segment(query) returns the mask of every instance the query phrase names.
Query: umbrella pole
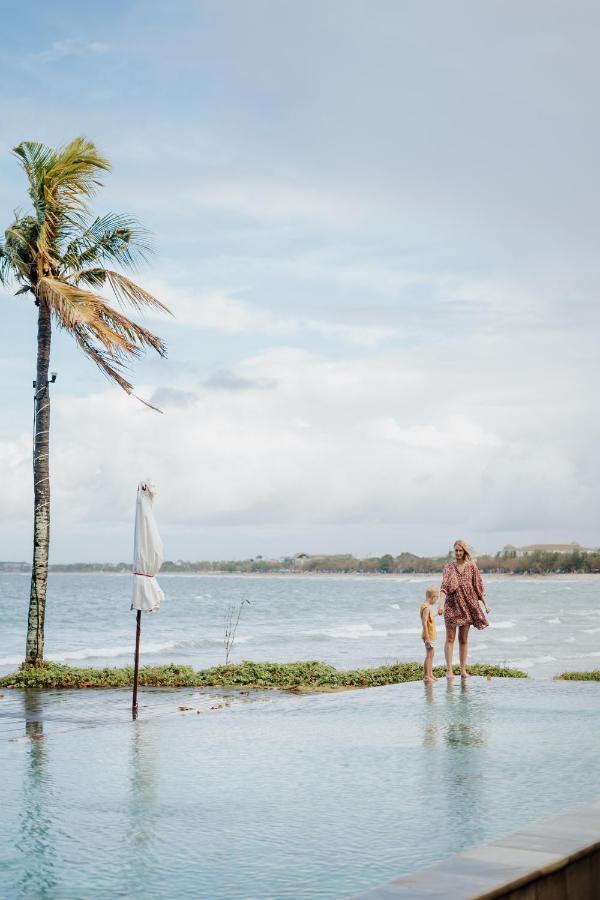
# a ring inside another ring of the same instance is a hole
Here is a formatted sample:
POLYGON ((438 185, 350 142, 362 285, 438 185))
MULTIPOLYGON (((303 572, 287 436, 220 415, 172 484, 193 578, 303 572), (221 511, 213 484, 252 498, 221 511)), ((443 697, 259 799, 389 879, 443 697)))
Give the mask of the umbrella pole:
POLYGON ((136 630, 135 651, 134 676, 132 706, 132 719, 136 720, 138 713, 138 704, 137 700, 138 688, 139 660, 140 632, 141 634, 141 610, 138 610, 136 616, 136 630))

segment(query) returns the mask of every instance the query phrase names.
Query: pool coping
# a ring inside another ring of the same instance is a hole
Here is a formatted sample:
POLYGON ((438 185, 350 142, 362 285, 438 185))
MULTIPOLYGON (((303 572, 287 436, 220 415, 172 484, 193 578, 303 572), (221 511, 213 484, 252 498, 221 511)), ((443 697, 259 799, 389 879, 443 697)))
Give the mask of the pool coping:
MULTIPOLYGON (((523 829, 499 838, 487 844, 477 846, 410 874, 402 876, 352 896, 352 900, 391 900, 401 898, 452 900, 493 900, 504 897, 543 897, 545 892, 536 890, 535 885, 547 880, 548 888, 553 889, 549 882, 556 873, 565 878, 568 886, 573 878, 579 886, 576 893, 567 892, 564 896, 583 898, 596 896, 592 892, 600 883, 600 799, 572 809, 560 815, 534 822, 523 829), (590 865, 584 870, 575 864, 583 860, 590 865)), ((552 892, 548 896, 560 896, 552 892)))

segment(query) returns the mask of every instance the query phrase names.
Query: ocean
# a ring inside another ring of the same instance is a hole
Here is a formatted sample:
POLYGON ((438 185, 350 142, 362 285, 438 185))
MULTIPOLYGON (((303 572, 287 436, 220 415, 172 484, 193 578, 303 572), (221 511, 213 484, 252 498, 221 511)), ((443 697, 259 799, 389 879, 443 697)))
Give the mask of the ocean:
MULTIPOLYGON (((265 661, 322 660, 343 669, 386 664, 396 661, 420 660, 422 653, 418 612, 426 586, 438 579, 424 576, 226 575, 159 575, 166 598, 159 613, 143 614, 141 653, 142 664, 173 662, 204 668, 225 662, 224 623, 228 608, 244 604, 230 661, 265 661)), ((470 661, 492 663, 525 669, 533 678, 549 678, 565 670, 600 668, 600 576, 553 576, 541 578, 486 577, 491 626, 481 632, 471 630, 470 661)), ((135 615, 130 610, 131 577, 126 575, 87 574, 52 574, 49 579, 46 621, 46 659, 75 665, 116 666, 132 663, 135 615)), ((0 673, 10 672, 23 660, 28 606, 29 575, 4 573, 0 577, 0 673)), ((436 663, 443 663, 443 622, 439 620, 436 663)))

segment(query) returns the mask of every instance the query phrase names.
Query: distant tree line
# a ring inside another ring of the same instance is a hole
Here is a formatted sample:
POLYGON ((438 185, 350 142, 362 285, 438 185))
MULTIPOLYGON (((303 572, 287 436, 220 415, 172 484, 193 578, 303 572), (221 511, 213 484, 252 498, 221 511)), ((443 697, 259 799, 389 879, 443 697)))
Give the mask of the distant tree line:
MULTIPOLYGON (((243 560, 201 561, 196 562, 180 561, 166 561, 161 569, 162 573, 222 573, 255 574, 279 573, 374 574, 438 574, 451 556, 423 557, 407 552, 395 556, 388 554, 360 559, 349 554, 312 556, 279 560, 267 560, 260 557, 243 560)), ((477 558, 478 567, 484 573, 527 575, 579 573, 600 573, 600 550, 587 553, 577 550, 567 553, 551 553, 538 551, 526 556, 518 556, 510 552, 499 552, 495 556, 482 555, 477 558)), ((54 572, 127 574, 131 572, 131 563, 79 563, 67 565, 50 565, 50 571, 54 572)), ((30 566, 26 563, 0 562, 0 572, 30 572, 30 566)))
MULTIPOLYGON (((395 556, 388 554, 360 559, 349 554, 335 555, 309 556, 299 562, 292 558, 281 560, 267 560, 259 558, 237 561, 222 561, 193 563, 177 562, 168 562, 163 565, 163 571, 197 571, 243 573, 293 572, 297 573, 416 574, 439 574, 452 555, 432 557, 420 556, 407 552, 395 556)), ((590 553, 575 550, 568 553, 550 553, 538 551, 529 556, 508 555, 502 552, 495 555, 482 555, 477 558, 478 567, 483 573, 511 574, 600 573, 600 550, 590 553)))
POLYGON ((517 556, 510 552, 499 553, 494 556, 479 556, 477 562, 481 571, 491 573, 528 574, 600 573, 600 550, 585 552, 576 549, 566 553, 536 551, 527 556, 517 556))

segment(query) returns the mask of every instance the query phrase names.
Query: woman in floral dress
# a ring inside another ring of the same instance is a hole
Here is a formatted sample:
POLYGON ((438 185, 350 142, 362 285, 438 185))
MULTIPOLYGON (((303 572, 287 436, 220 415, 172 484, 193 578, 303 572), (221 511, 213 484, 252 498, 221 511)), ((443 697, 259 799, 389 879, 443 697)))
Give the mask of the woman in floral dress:
POLYGON ((486 613, 490 612, 485 596, 481 575, 475 562, 472 558, 466 543, 462 540, 457 540, 454 544, 455 559, 444 567, 438 614, 445 616, 446 636, 445 648, 446 668, 446 677, 450 680, 454 677, 452 668, 455 637, 458 627, 459 639, 460 673, 463 678, 467 677, 468 634, 471 625, 478 629, 483 629, 489 624, 480 606, 483 603, 486 613))

